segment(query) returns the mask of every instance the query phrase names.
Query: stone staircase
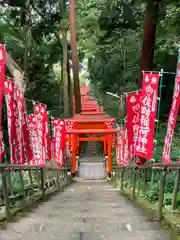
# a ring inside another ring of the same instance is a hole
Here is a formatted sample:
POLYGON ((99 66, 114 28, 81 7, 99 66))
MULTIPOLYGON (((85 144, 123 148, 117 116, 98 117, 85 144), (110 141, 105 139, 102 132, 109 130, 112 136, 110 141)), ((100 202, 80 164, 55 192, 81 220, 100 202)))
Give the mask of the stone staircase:
POLYGON ((161 231, 158 223, 147 217, 139 209, 135 207, 124 197, 119 194, 119 190, 109 185, 104 181, 92 181, 86 182, 80 181, 51 198, 51 201, 46 201, 37 207, 32 208, 30 212, 23 217, 20 218, 18 222, 13 222, 9 224, 6 230, 0 230, 0 240, 21 240, 19 239, 30 240, 34 239, 39 240, 111 240, 172 240, 168 231, 161 231))
POLYGON ((105 175, 106 177, 105 163, 101 155, 100 157, 98 154, 96 143, 97 142, 88 142, 88 145, 87 150, 84 156, 82 157, 80 157, 79 164, 78 174, 80 178, 93 179, 104 179, 105 175))

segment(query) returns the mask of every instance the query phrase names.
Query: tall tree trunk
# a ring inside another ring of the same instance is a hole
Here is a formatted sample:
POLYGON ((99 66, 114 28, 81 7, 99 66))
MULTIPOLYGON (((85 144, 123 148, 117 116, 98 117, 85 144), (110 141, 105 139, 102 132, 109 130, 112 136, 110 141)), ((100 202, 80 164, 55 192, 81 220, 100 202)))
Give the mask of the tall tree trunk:
POLYGON ((68 92, 69 98, 70 112, 71 117, 73 115, 73 111, 72 96, 72 85, 71 78, 70 69, 69 58, 69 54, 67 53, 68 54, 67 57, 67 71, 68 85, 68 92))
POLYGON ((138 83, 138 87, 140 88, 142 83, 142 73, 143 69, 145 71, 151 70, 153 66, 153 62, 154 52, 156 40, 156 31, 158 12, 159 7, 156 0, 146 0, 146 10, 144 24, 144 36, 142 49, 141 53, 140 66, 140 71, 138 83))
POLYGON ((14 81, 17 87, 19 87, 22 92, 24 93, 25 91, 26 85, 24 81, 24 76, 22 71, 18 64, 14 61, 10 55, 6 52, 6 65, 8 69, 12 75, 14 79, 14 81))
POLYGON ((69 99, 68 92, 68 85, 67 68, 67 35, 66 31, 63 31, 63 86, 64 92, 63 90, 64 102, 64 115, 65 117, 69 117, 69 101, 68 97, 69 99))
POLYGON ((77 50, 76 33, 76 17, 75 4, 75 0, 69 0, 70 16, 70 21, 71 37, 71 41, 72 59, 72 64, 73 74, 74 86, 75 104, 75 112, 77 113, 81 113, 81 100, 80 91, 79 74, 79 66, 77 54, 77 50))

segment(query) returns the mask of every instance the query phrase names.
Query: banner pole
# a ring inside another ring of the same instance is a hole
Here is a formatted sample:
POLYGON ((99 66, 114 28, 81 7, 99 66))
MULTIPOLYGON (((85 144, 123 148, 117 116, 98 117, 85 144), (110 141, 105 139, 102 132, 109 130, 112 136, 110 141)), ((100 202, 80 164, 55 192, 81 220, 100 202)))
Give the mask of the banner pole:
MULTIPOLYGON (((159 137, 159 125, 160 111, 161 97, 162 93, 162 89, 163 75, 164 73, 162 68, 160 72, 159 71, 160 79, 159 92, 158 101, 158 105, 157 112, 156 121, 155 119, 156 123, 155 139, 154 142, 155 140, 154 146, 153 161, 154 162, 156 162, 157 158, 157 145, 159 137)), ((151 182, 152 185, 154 181, 154 170, 152 166, 151 182)))
POLYGON ((127 95, 133 93, 137 93, 142 90, 140 89, 137 90, 128 92, 123 93, 125 94, 123 95, 127 95))
POLYGON ((159 91, 158 104, 157 112, 156 121, 157 122, 156 125, 155 140, 155 145, 153 157, 154 162, 156 162, 157 158, 157 145, 159 137, 159 126, 160 110, 161 101, 162 89, 163 78, 164 74, 163 69, 161 69, 160 73, 159 71, 160 79, 159 91))
MULTIPOLYGON (((159 73, 159 71, 143 71, 141 72, 148 73, 159 73)), ((168 74, 175 75, 177 73, 173 72, 165 72, 163 71, 164 74, 168 74)))

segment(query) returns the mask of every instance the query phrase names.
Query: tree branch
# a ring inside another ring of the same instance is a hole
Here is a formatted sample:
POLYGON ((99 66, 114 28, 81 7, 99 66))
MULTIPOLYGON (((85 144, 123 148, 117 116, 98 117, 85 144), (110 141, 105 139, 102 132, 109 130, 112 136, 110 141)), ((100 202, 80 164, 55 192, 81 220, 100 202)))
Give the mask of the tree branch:
POLYGON ((0 13, 0 15, 7 24, 11 27, 13 31, 17 33, 21 38, 22 40, 23 38, 23 37, 14 27, 3 15, 3 14, 0 13))

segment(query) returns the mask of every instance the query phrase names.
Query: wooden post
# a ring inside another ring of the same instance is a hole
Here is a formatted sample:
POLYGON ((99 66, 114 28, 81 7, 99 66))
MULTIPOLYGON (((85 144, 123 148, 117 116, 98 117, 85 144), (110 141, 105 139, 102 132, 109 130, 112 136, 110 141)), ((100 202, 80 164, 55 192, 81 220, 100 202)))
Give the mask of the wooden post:
POLYGON ((124 176, 124 167, 122 167, 121 172, 121 190, 123 190, 123 186, 124 176))
POLYGON ((173 191, 172 202, 172 210, 174 211, 176 208, 176 199, 179 186, 180 174, 180 169, 178 168, 176 172, 176 174, 175 178, 173 191))
POLYGON ((9 220, 11 218, 10 205, 9 195, 8 191, 7 178, 6 170, 4 169, 3 168, 1 173, 2 175, 2 180, 3 192, 4 198, 5 212, 6 218, 9 220))
POLYGON ((75 113, 77 113, 77 114, 81 112, 81 102, 80 89, 79 84, 80 86, 79 79, 79 66, 77 53, 77 49, 76 32, 76 17, 75 4, 75 0, 69 0, 70 18, 71 39, 72 60, 73 78, 74 82, 74 86, 75 104, 75 113))
POLYGON ((111 175, 112 171, 112 162, 111 147, 112 139, 111 138, 111 134, 108 134, 108 171, 109 177, 111 175))
POLYGON ((142 169, 138 168, 138 173, 137 186, 138 195, 139 195, 141 188, 141 170, 142 169))
POLYGON ((145 166, 144 170, 143 179, 143 193, 147 192, 146 191, 146 187, 147 173, 147 169, 145 166))
POLYGON ((166 178, 166 174, 167 170, 166 167, 161 171, 160 182, 160 188, 159 199, 158 208, 158 212, 157 217, 160 222, 162 219, 163 206, 164 202, 164 194, 165 186, 166 178))
POLYGON ((73 134, 72 141, 72 173, 75 174, 76 170, 76 138, 75 134, 73 134))
POLYGON ((40 168, 41 184, 42 197, 43 199, 45 195, 45 191, 44 180, 44 169, 42 168, 40 168))
POLYGON ((21 188, 22 193, 24 197, 23 202, 25 201, 26 195, 24 183, 24 176, 22 172, 22 169, 19 169, 19 176, 21 188))
POLYGON ((133 190, 133 194, 132 194, 134 201, 136 197, 136 170, 134 167, 133 171, 134 169, 133 174, 133 184, 132 182, 133 190))
POLYGON ((59 169, 57 169, 57 188, 59 191, 60 187, 60 182, 59 169))
POLYGON ((105 136, 104 143, 104 155, 108 154, 107 153, 107 147, 106 143, 107 141, 105 136))

